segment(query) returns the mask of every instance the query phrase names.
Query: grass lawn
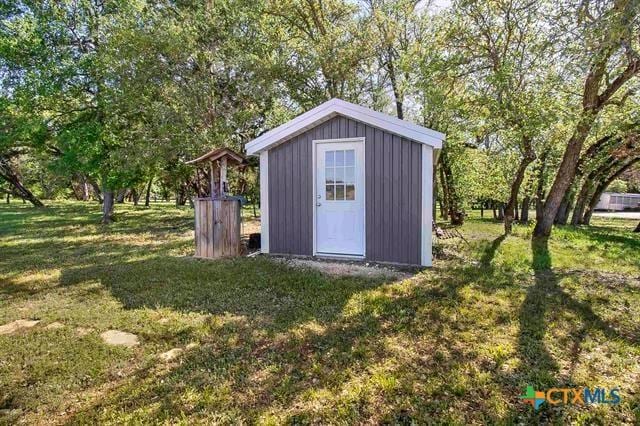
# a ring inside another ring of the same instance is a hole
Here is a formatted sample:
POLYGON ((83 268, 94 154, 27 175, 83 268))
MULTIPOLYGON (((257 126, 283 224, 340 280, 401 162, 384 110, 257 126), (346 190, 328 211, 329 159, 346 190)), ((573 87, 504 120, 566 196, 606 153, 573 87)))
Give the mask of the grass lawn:
POLYGON ((176 423, 426 423, 525 423, 538 421, 611 424, 640 423, 640 234, 630 233, 636 222, 596 218, 590 229, 558 228, 547 246, 530 244, 531 227, 516 226, 514 236, 501 237, 501 224, 473 217, 462 229, 470 244, 448 242, 434 268, 403 280, 327 276, 312 270, 294 269, 264 257, 219 261, 193 260, 192 210, 157 204, 148 209, 117 205, 118 221, 110 227, 98 226, 99 210, 95 204, 57 203, 43 210, 17 204, 0 205, 0 325, 19 319, 41 320, 35 327, 0 336, 0 423, 176 423), (536 413, 518 398, 528 384, 537 388, 594 386, 620 389, 621 405, 543 405, 536 413), (137 334, 141 344, 130 348, 105 346, 99 334, 112 328, 137 334), (174 348, 185 351, 169 363, 158 359, 158 355, 174 348))

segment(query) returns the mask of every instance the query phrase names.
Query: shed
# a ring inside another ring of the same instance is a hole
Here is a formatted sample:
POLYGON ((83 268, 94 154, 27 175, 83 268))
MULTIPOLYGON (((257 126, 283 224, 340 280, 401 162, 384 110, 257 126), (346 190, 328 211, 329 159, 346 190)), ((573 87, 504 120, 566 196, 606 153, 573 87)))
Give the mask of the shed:
POLYGON ((308 256, 321 256, 415 265, 432 266, 433 169, 434 151, 441 148, 446 135, 339 99, 332 99, 247 143, 246 154, 260 156, 261 248, 262 253, 308 256))

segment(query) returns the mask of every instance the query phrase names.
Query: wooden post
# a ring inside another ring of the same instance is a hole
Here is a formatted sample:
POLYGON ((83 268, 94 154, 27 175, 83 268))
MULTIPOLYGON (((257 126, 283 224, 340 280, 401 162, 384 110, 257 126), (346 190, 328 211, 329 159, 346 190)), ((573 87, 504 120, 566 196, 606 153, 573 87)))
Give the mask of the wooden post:
POLYGON ((215 188, 214 173, 214 169, 213 162, 210 162, 210 198, 213 199, 215 194, 215 188))
POLYGON ((221 196, 222 196, 226 195, 227 181, 227 159, 228 158, 224 157, 220 160, 220 192, 221 196))

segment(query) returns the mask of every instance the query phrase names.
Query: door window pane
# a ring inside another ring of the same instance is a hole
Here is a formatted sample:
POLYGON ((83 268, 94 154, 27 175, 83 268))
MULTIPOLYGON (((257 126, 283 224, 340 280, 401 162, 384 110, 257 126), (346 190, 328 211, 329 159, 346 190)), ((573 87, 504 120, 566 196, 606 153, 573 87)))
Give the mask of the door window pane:
POLYGON ((353 150, 346 150, 345 153, 345 161, 344 165, 347 166, 354 166, 355 164, 355 151, 353 150))
POLYGON ((355 200, 355 150, 335 150, 331 151, 325 151, 325 200, 338 201, 348 200, 352 201, 355 200))
POLYGON ((346 187, 346 200, 355 200, 355 185, 351 184, 347 184, 346 187))
POLYGON ((334 165, 334 152, 336 151, 326 151, 325 154, 325 166, 328 167, 333 167, 334 165))
POLYGON ((333 185, 326 185, 326 190, 325 199, 328 200, 334 200, 335 198, 335 186, 333 185))
POLYGON ((354 177, 355 172, 355 168, 353 167, 346 167, 344 170, 344 179, 345 183, 354 183, 355 181, 355 175, 354 177))
POLYGON ((328 184, 332 184, 334 181, 334 168, 330 167, 326 167, 328 168, 325 168, 325 183, 328 184))

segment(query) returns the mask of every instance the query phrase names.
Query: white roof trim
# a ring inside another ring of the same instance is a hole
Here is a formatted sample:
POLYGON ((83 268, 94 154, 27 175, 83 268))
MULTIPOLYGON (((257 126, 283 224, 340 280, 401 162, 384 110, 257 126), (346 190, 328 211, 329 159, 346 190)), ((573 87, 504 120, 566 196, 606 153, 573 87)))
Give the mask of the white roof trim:
POLYGON ((339 114, 347 117, 429 146, 440 149, 445 138, 444 134, 379 112, 338 99, 334 98, 267 132, 246 144, 247 155, 255 155, 299 134, 339 114))

